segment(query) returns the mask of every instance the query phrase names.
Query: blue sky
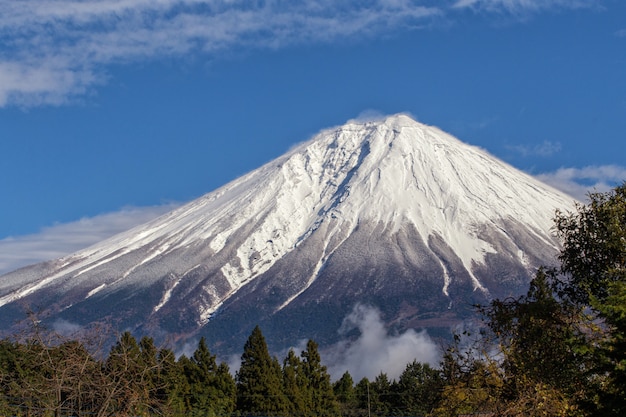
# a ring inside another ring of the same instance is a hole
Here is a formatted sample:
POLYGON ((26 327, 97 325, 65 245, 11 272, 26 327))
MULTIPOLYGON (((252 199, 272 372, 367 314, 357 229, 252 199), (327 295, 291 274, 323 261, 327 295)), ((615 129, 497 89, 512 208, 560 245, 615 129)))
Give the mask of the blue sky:
POLYGON ((626 2, 619 0, 368 0, 364 1, 114 0, 0 0, 0 273, 34 262, 63 255, 118 232, 210 191, 276 157, 320 130, 363 115, 407 112, 423 123, 435 125, 580 198, 589 189, 605 190, 626 179, 624 136, 626 129, 626 2))

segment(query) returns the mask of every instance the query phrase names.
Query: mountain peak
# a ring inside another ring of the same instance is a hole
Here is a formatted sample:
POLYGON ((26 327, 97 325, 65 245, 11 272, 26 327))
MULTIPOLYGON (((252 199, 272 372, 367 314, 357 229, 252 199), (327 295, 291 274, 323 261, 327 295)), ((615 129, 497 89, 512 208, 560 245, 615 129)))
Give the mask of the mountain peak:
POLYGON ((467 145, 437 128, 418 123, 403 113, 375 121, 353 122, 325 131, 266 165, 155 220, 62 259, 40 266, 6 275, 0 285, 0 308, 14 312, 17 300, 48 300, 48 312, 71 319, 90 320, 77 314, 96 304, 106 311, 93 316, 119 316, 130 327, 153 326, 191 333, 203 328, 221 329, 226 320, 243 320, 239 315, 277 324, 292 314, 307 314, 321 306, 337 314, 351 309, 350 303, 365 300, 389 303, 388 313, 397 316, 400 304, 415 317, 434 311, 444 312, 450 305, 470 305, 469 298, 511 293, 525 286, 538 265, 550 263, 559 248, 550 232, 554 211, 572 208, 573 200, 473 146, 467 145), (427 293, 429 299, 418 302, 427 293))

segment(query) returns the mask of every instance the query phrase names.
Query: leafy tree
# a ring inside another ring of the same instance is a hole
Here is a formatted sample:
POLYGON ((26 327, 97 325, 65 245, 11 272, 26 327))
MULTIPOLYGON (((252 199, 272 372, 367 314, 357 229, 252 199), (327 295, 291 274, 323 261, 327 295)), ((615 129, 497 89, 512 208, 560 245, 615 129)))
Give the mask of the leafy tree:
POLYGON ((270 357, 265 339, 259 327, 256 325, 244 346, 244 351, 241 358, 241 366, 236 376, 237 398, 237 410, 244 413, 253 413, 269 415, 280 415, 288 409, 288 401, 282 390, 282 377, 280 365, 277 359, 270 357))
POLYGON ((578 205, 575 213, 557 213, 556 222, 557 232, 563 243, 563 247, 560 257, 562 271, 566 274, 568 279, 563 283, 562 294, 581 304, 590 305, 594 299, 601 304, 609 295, 613 283, 623 283, 626 279, 626 182, 624 184, 607 193, 594 193, 589 195, 591 202, 587 205, 578 205))
POLYGON ((559 213, 556 219, 557 231, 564 243, 560 258, 562 264, 561 268, 565 275, 557 289, 562 296, 573 303, 592 309, 603 322, 601 328, 603 339, 598 343, 589 340, 587 347, 598 359, 600 365, 596 375, 607 375, 607 380, 602 383, 598 412, 604 415, 626 415, 626 349, 624 349, 626 337, 626 322, 625 318, 626 293, 626 183, 609 192, 590 194, 590 203, 586 205, 579 205, 575 213, 565 214, 559 213))
POLYGON ((527 294, 516 299, 494 300, 489 307, 481 309, 487 318, 486 322, 497 342, 502 361, 500 365, 503 372, 503 385, 497 395, 502 408, 509 415, 526 415, 530 416, 551 415, 575 415, 579 412, 575 404, 578 398, 584 398, 588 388, 584 383, 583 373, 588 365, 584 356, 579 354, 577 347, 583 345, 585 336, 580 330, 582 312, 572 304, 562 302, 555 297, 550 284, 553 280, 553 273, 540 269, 531 283, 527 294))
POLYGON ((482 339, 462 343, 461 335, 455 335, 453 344, 449 346, 443 356, 441 373, 444 383, 440 399, 432 415, 449 417, 468 414, 468 415, 497 412, 503 383, 503 376, 499 364, 488 354, 488 350, 482 339))

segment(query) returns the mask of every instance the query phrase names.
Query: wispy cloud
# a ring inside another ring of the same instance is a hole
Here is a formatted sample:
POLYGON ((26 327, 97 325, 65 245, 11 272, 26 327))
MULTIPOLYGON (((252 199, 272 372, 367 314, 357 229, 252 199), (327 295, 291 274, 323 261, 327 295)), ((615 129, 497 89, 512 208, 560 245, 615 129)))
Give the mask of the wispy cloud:
POLYGON ((0 42, 4 46, 0 52, 0 106, 15 105, 28 106, 44 104, 60 104, 87 91, 105 80, 107 65, 182 56, 193 54, 209 57, 225 49, 246 47, 261 48, 278 48, 295 44, 329 42, 342 38, 370 36, 389 31, 418 27, 427 23, 429 18, 443 13, 439 8, 422 6, 406 0, 385 0, 336 2, 325 0, 297 2, 274 1, 268 2, 252 2, 241 0, 34 0, 28 1, 0 0, 0 42))
POLYGON ((324 43, 348 39, 361 39, 401 31, 431 26, 437 17, 457 18, 456 12, 467 9, 490 12, 507 12, 514 15, 563 8, 590 7, 596 2, 589 0, 457 0, 417 2, 410 0, 333 1, 329 0, 281 1, 209 0, 0 0, 0 108, 10 105, 31 106, 46 104, 58 105, 82 96, 107 80, 110 65, 185 57, 212 59, 225 51, 249 48, 280 48, 301 44, 324 43))
POLYGON ((533 145, 519 145, 507 146, 507 149, 511 150, 519 154, 524 157, 534 156, 547 157, 552 155, 561 151, 562 147, 560 142, 545 141, 539 144, 533 145))
POLYGON ((626 181, 626 167, 615 165, 607 165, 603 166, 590 166, 582 168, 561 168, 555 172, 540 174, 536 176, 541 180, 564 192, 565 192, 583 202, 586 202, 588 193, 593 192, 605 192, 626 181))
POLYGON ((116 212, 104 214, 90 218, 84 218, 74 222, 59 224, 42 229, 40 233, 16 237, 11 237, 0 240, 0 275, 24 266, 61 257, 94 244, 111 236, 153 219, 162 214, 176 207, 173 203, 168 205, 148 207, 129 207, 116 212))
POLYGON ((548 10, 563 9, 572 9, 592 7, 597 6, 597 1, 593 0, 459 0, 454 3, 453 8, 460 9, 464 9, 469 8, 474 10, 492 12, 507 13, 517 15, 540 12, 548 10))

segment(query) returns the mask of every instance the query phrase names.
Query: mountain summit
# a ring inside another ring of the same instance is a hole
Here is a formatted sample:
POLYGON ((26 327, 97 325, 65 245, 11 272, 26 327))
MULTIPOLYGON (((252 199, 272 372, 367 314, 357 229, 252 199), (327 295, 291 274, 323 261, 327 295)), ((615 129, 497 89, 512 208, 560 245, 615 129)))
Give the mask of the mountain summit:
POLYGON ((539 265, 554 264, 559 245, 550 232, 555 211, 573 209, 573 199, 500 161, 479 148, 467 145, 434 127, 423 125, 402 114, 371 122, 355 122, 324 131, 275 160, 226 185, 159 218, 69 256, 9 273, 0 278, 0 316, 5 330, 16 319, 22 318, 24 304, 40 309, 49 320, 64 319, 79 324, 108 319, 121 328, 136 330, 140 334, 165 334, 180 338, 203 333, 219 347, 238 350, 252 327, 259 323, 269 340, 279 346, 305 336, 323 343, 333 341, 342 319, 356 303, 376 304, 389 324, 401 328, 435 327, 444 328, 468 315, 472 303, 522 292, 539 265))

